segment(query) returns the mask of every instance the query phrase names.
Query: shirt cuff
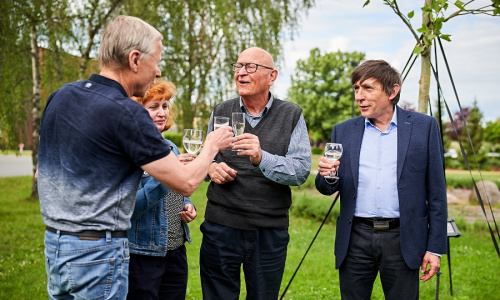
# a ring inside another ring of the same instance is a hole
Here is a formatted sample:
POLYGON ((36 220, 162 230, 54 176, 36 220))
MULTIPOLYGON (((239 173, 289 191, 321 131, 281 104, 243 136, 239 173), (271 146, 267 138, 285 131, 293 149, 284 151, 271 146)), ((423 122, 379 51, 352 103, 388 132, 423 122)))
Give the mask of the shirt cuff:
POLYGON ((442 254, 439 254, 428 251, 425 251, 429 253, 430 253, 439 257, 442 257, 442 254))
POLYGON ((271 161, 272 163, 271 154, 263 150, 262 149, 262 154, 261 161, 259 165, 253 165, 258 168, 264 173, 266 170, 271 168, 272 170, 272 166, 270 165, 271 161))
POLYGON ((325 178, 326 183, 330 185, 333 185, 337 183, 338 179, 339 178, 332 179, 334 180, 325 178))

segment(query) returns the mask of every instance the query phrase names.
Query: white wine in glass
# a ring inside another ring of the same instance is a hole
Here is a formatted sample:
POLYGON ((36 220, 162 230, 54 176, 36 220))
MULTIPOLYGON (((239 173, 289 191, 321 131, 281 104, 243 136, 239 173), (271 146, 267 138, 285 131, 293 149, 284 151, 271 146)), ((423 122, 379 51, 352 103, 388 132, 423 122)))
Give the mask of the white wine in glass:
MULTIPOLYGON (((336 143, 326 143, 324 152, 324 156, 326 157, 333 163, 340 159, 342 155, 343 149, 342 144, 336 143)), ((325 176, 325 178, 330 179, 337 179, 339 178, 334 171, 329 175, 325 176)))
POLYGON ((216 116, 214 118, 214 131, 223 126, 229 126, 229 119, 228 117, 216 116))
POLYGON ((233 112, 232 115, 232 124, 233 132, 235 136, 238 136, 244 133, 245 123, 245 114, 242 112, 233 112))
MULTIPOLYGON (((233 112, 232 115, 232 127, 234 135, 237 136, 241 135, 244 133, 245 123, 245 114, 242 112, 233 112)), ((243 149, 238 149, 234 151, 243 151, 243 149)))
POLYGON ((195 154, 200 150, 203 140, 203 130, 191 129, 184 129, 183 134, 183 145, 186 151, 191 154, 195 154))

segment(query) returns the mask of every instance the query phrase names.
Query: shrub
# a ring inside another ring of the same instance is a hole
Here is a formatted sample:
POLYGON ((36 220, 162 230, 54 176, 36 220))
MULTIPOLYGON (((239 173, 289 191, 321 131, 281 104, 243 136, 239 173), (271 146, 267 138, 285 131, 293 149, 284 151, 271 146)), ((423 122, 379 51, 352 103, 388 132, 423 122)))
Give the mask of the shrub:
POLYGON ((311 148, 312 154, 319 155, 323 155, 324 153, 324 148, 317 147, 313 147, 311 148))
POLYGON ((466 169, 465 164, 458 160, 450 157, 446 157, 445 160, 445 164, 446 168, 459 169, 466 169))
MULTIPOLYGON (((327 196, 316 193, 310 190, 306 190, 302 191, 298 191, 294 192, 293 197, 293 201, 292 205, 290 209, 290 213, 298 217, 303 217, 321 221, 325 218, 327 212, 335 198, 335 195, 327 196)), ((327 222, 335 222, 340 212, 340 206, 338 200, 327 219, 327 222)))
POLYGON ((182 140, 182 134, 178 133, 168 132, 168 131, 163 133, 163 137, 171 141, 182 151, 183 147, 182 140))

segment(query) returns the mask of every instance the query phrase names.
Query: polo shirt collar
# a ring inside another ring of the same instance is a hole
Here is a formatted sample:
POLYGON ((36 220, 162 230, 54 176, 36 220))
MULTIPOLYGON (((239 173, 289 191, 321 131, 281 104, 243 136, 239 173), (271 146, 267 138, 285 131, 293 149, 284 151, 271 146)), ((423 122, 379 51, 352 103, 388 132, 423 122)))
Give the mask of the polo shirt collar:
POLYGON ((129 97, 122 85, 116 81, 98 74, 92 74, 89 80, 108 86, 113 87, 117 89, 122 93, 124 97, 129 97))

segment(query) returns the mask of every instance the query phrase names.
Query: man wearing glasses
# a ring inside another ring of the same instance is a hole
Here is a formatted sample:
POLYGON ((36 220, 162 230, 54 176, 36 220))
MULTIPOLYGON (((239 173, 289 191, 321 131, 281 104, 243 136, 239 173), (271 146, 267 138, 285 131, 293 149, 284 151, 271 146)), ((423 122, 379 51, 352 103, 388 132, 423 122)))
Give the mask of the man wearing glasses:
POLYGON ((204 299, 238 299, 240 291, 240 273, 242 264, 246 283, 247 299, 277 299, 284 270, 289 237, 288 230, 289 223, 288 212, 291 205, 291 196, 290 185, 298 186, 305 182, 310 172, 311 164, 311 152, 307 130, 301 108, 292 103, 277 99, 270 93, 270 89, 277 77, 278 72, 274 67, 273 59, 268 52, 260 48, 253 47, 243 51, 233 67, 235 81, 240 97, 225 101, 215 106, 209 125, 208 133, 212 130, 213 116, 225 116, 231 118, 232 112, 244 112, 246 121, 244 133, 236 137, 236 141, 232 149, 219 152, 209 170, 211 182, 207 191, 208 199, 204 222, 201 226, 203 237, 200 253, 200 266, 201 280, 204 299))

